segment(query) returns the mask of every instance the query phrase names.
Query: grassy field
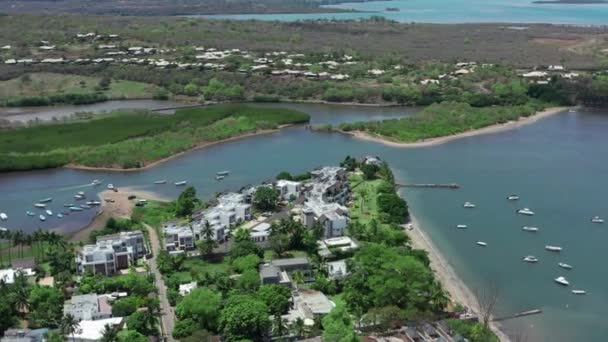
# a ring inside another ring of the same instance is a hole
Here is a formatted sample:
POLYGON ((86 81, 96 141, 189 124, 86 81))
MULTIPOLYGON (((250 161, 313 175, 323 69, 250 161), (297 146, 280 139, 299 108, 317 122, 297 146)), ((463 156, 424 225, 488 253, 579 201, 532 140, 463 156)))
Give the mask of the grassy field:
POLYGON ((366 225, 373 219, 379 220, 379 214, 377 206, 376 198, 378 194, 378 188, 385 180, 380 179, 369 181, 364 181, 361 175, 357 174, 353 174, 349 177, 349 181, 352 186, 353 205, 349 209, 351 218, 360 222, 366 225))
POLYGON ((119 111, 87 121, 52 124, 42 124, 24 128, 2 130, 0 136, 0 171, 23 170, 56 167, 71 163, 92 167, 137 168, 205 143, 216 141, 262 130, 276 128, 280 125, 308 122, 309 118, 307 114, 296 111, 277 108, 261 108, 238 105, 220 105, 202 108, 180 109, 173 115, 162 115, 144 111, 119 111))
MULTIPOLYGON (((42 96, 58 94, 88 94, 98 92, 97 88, 101 79, 100 77, 95 77, 49 73, 32 73, 16 78, 4 81, 0 81, 0 99, 6 99, 14 97, 23 97, 42 96)), ((110 84, 108 89, 99 91, 110 99, 150 98, 159 90, 158 86, 139 82, 120 80, 113 80, 110 84)))

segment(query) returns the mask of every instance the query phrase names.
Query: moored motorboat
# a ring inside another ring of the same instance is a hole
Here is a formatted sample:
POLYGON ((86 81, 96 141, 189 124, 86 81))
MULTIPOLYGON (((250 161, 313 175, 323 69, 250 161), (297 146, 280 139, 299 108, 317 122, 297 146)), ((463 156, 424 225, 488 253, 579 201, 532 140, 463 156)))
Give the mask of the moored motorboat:
POLYGON ((45 204, 41 203, 36 203, 33 205, 37 208, 45 208, 46 206, 45 204))
POLYGON ((46 217, 45 216, 41 214, 40 216, 39 214, 39 219, 42 221, 46 221, 46 217))
POLYGON ((556 252, 561 252, 562 248, 562 247, 550 245, 546 245, 545 248, 546 250, 556 252))
POLYGON ((111 183, 107 185, 107 188, 110 190, 114 190, 115 188, 115 186, 111 183))
POLYGON ((570 284, 566 279, 565 277, 561 276, 558 277, 553 280, 558 283, 565 286, 569 286, 570 284))
POLYGON ((35 216, 35 213, 31 211, 26 211, 26 215, 29 216, 35 216))
POLYGON ((83 200, 85 197, 82 195, 81 195, 78 194, 73 197, 77 200, 83 200))
POLYGON ((512 201, 519 200, 519 196, 517 195, 509 195, 507 198, 507 199, 512 201))
POLYGON ((187 184, 187 181, 181 181, 173 183, 176 185, 174 186, 182 186, 187 184))
POLYGON ((53 198, 51 197, 47 198, 45 198, 38 201, 38 203, 47 203, 52 202, 53 198))
POLYGON ((523 261, 531 263, 535 263, 539 261, 538 260, 535 256, 529 255, 525 257, 524 256, 523 261))
POLYGON ((8 217, 6 213, 0 213, 0 219, 4 221, 8 219, 8 217))
POLYGON ((167 183, 167 180, 158 180, 160 181, 156 181, 153 183, 158 185, 160 184, 164 184, 167 183))
POLYGON ((539 230, 539 228, 537 227, 524 226, 523 225, 522 230, 529 232, 538 232, 539 230))
POLYGON ((72 211, 83 211, 83 208, 81 208, 77 206, 74 206, 69 208, 71 212, 72 211))
POLYGON ((478 241, 476 242, 479 246, 483 246, 483 247, 487 246, 487 243, 482 241, 478 241))
POLYGON ((216 180, 223 180, 225 177, 226 176, 216 176, 216 180))
POLYGON ((63 214, 62 213, 58 213, 57 216, 59 218, 63 218, 63 214))
POLYGON ((230 171, 219 171, 221 172, 217 172, 216 175, 219 176, 226 176, 230 174, 230 171))
POLYGON ((46 212, 47 215, 49 216, 53 216, 53 212, 52 211, 47 209, 46 212))
POLYGON ((571 265, 564 263, 560 262, 559 264, 558 262, 558 266, 562 268, 567 269, 569 270, 573 268, 571 265))
POLYGON ((464 224, 459 224, 455 227, 459 229, 464 229, 468 228, 468 226, 464 224))
POLYGON ((85 209, 91 209, 91 206, 84 204, 79 206, 82 208, 85 209))
POLYGON ((592 218, 591 222, 594 223, 604 223, 604 219, 603 219, 598 216, 596 216, 592 218))
POLYGON ((463 206, 465 208, 475 208, 475 205, 473 203, 469 202, 465 202, 463 206))
POLYGON ((533 216, 534 214, 534 212, 528 208, 525 208, 517 210, 517 213, 522 215, 533 216))
POLYGON ((572 290, 571 292, 576 295, 585 295, 586 293, 586 291, 584 290, 572 290))
POLYGON ((102 181, 98 180, 93 180, 93 182, 91 183, 94 187, 95 186, 102 184, 102 181))

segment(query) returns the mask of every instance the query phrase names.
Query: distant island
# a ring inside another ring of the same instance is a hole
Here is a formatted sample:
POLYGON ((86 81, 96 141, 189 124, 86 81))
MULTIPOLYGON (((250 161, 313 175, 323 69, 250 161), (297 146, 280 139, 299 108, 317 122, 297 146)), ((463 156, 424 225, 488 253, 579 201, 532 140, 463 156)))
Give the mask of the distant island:
POLYGON ((534 4, 604 4, 608 3, 608 1, 604 0, 536 0, 538 1, 533 1, 534 4))

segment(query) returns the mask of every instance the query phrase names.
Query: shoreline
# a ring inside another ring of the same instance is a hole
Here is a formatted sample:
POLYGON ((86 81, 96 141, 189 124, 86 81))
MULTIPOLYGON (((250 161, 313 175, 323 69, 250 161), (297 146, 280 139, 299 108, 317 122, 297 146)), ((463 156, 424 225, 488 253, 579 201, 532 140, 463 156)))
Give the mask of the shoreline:
POLYGON ((99 171, 122 172, 132 172, 141 171, 149 169, 193 151, 214 145, 227 142, 254 136, 266 134, 275 133, 281 129, 290 126, 290 124, 286 125, 282 125, 275 129, 261 130, 215 141, 207 142, 202 142, 190 148, 172 155, 152 162, 142 167, 136 168, 130 168, 122 169, 124 168, 101 167, 93 167, 76 164, 68 164, 63 166, 63 168, 88 171, 99 171))
POLYGON ((537 122, 537 121, 565 111, 568 107, 551 107, 536 113, 528 117, 523 117, 516 121, 510 121, 506 123, 487 126, 479 129, 475 129, 452 135, 426 139, 414 142, 400 142, 394 141, 387 137, 382 137, 371 133, 360 131, 347 131, 337 130, 337 132, 351 136, 357 139, 379 143, 392 147, 409 148, 414 148, 434 146, 439 145, 456 140, 468 137, 497 133, 525 126, 537 122))
MULTIPOLYGON (((473 292, 467 285, 458 275, 440 251, 424 231, 415 216, 410 212, 410 222, 413 226, 413 230, 406 230, 406 234, 410 237, 413 248, 425 250, 428 254, 430 261, 430 266, 436 276, 445 289, 450 295, 450 300, 451 304, 458 303, 467 307, 475 313, 479 312, 480 308, 476 297, 473 292)), ((510 341, 509 337, 500 329, 500 325, 495 322, 490 322, 490 329, 496 334, 500 341, 506 342, 510 341)))

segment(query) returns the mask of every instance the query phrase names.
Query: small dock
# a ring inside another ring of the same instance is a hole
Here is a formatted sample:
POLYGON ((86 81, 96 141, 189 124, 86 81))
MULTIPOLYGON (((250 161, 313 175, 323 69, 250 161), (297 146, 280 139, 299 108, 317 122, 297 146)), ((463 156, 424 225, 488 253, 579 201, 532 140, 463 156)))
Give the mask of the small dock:
POLYGON ((516 318, 539 314, 543 313, 541 309, 533 309, 531 310, 523 311, 512 315, 496 318, 491 321, 503 321, 516 318))
POLYGON ((459 189, 461 185, 454 183, 447 184, 435 183, 413 184, 403 184, 398 183, 394 184, 398 187, 411 188, 428 188, 449 189, 459 189))

